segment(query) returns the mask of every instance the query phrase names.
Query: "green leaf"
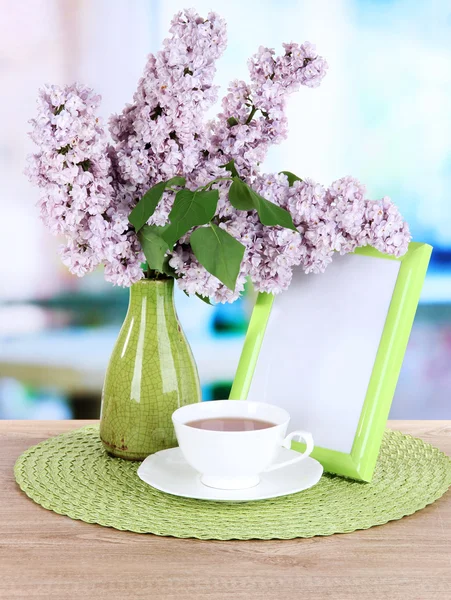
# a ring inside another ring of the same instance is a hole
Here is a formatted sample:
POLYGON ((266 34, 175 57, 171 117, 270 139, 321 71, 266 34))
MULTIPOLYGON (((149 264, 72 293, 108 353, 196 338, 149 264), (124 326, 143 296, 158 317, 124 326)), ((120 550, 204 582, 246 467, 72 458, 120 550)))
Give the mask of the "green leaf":
POLYGON ((231 159, 227 164, 223 165, 220 166, 220 167, 225 169, 231 173, 233 177, 235 177, 239 178, 239 175, 237 171, 234 163, 234 159, 231 159))
POLYGON ((147 261, 148 268, 162 272, 163 272, 165 255, 169 249, 167 244, 158 232, 159 229, 164 229, 154 226, 145 225, 138 233, 138 238, 147 261))
POLYGON ((194 191, 183 189, 177 193, 172 209, 169 215, 170 224, 163 235, 169 247, 171 247, 194 226, 208 224, 215 214, 219 196, 219 190, 199 191, 194 191))
POLYGON ((245 246, 224 230, 211 223, 210 226, 197 229, 191 234, 190 241, 191 247, 197 259, 204 268, 216 277, 226 286, 233 291, 235 287, 245 249, 245 246))
POLYGON ((209 298, 205 296, 201 295, 197 293, 195 295, 201 300, 205 303, 211 306, 212 306, 212 304, 209 298))
POLYGON ((143 227, 154 212, 166 188, 166 182, 159 182, 145 193, 131 212, 129 216, 129 221, 134 227, 137 233, 143 227))
POLYGON ((85 159, 85 160, 79 163, 77 163, 82 169, 85 172, 89 171, 90 167, 91 167, 91 163, 90 159, 85 159))
POLYGON ((185 185, 186 181, 185 177, 177 176, 175 176, 166 182, 166 187, 177 186, 181 187, 185 185))
MULTIPOLYGON (((197 293, 194 295, 207 304, 211 306, 213 306, 209 298, 205 296, 203 296, 197 293)), ((186 290, 183 290, 184 294, 188 297, 192 297, 187 293, 186 290)))
POLYGON ((294 224, 290 213, 286 210, 260 196, 260 206, 258 211, 260 222, 264 225, 272 226, 277 225, 293 230, 297 232, 297 229, 294 224))
POLYGON ((165 274, 170 277, 174 277, 173 278, 178 280, 179 276, 173 267, 170 266, 169 261, 171 257, 169 256, 165 256, 163 261, 162 270, 161 272, 165 274))
POLYGON ((263 225, 270 226, 281 226, 292 230, 297 231, 289 212, 264 198, 252 189, 244 182, 234 176, 229 192, 229 200, 236 209, 245 211, 256 210, 259 216, 260 221, 263 225))
POLYGON ((186 182, 185 178, 176 176, 165 182, 160 182, 155 185, 146 192, 131 212, 129 216, 129 221, 134 227, 137 233, 146 224, 148 220, 153 214, 166 188, 172 185, 183 186, 186 182))
MULTIPOLYGON (((200 299, 198 300, 203 300, 201 301, 206 303, 204 304, 209 304, 210 306, 214 306, 213 305, 210 301, 210 297, 209 299, 208 296, 202 296, 199 294, 194 294, 200 299)), ((186 290, 183 290, 183 292, 188 298, 192 298, 191 297, 186 290)))
POLYGON ((233 182, 229 190, 229 200, 234 207, 239 210, 249 211, 252 210, 258 210, 260 201, 257 194, 252 190, 241 180, 237 177, 233 177, 233 182))
POLYGON ((237 119, 234 117, 230 117, 227 119, 227 123, 228 123, 231 128, 239 123, 237 119))
POLYGON ((295 181, 303 181, 301 178, 291 172, 287 171, 281 171, 280 174, 282 174, 286 175, 288 179, 289 185, 291 187, 295 181))

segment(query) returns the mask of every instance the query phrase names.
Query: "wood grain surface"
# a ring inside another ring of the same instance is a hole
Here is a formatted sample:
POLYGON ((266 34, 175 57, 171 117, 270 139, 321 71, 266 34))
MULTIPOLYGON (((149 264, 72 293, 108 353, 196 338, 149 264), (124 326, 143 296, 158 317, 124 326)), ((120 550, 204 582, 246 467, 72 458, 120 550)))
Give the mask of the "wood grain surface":
MULTIPOLYGON (((88 421, 0 421, 0 598, 11 600, 16 598, 53 599, 137 600, 143 598, 170 600, 220 600, 231 598, 235 600, 323 599, 340 600, 451 600, 451 492, 419 513, 372 529, 327 537, 284 541, 255 541, 219 542, 168 538, 124 532, 72 520, 46 510, 30 501, 16 485, 13 474, 14 461, 26 448, 48 437, 85 425, 88 421)), ((420 437, 451 455, 451 421, 391 421, 389 427, 420 437)))

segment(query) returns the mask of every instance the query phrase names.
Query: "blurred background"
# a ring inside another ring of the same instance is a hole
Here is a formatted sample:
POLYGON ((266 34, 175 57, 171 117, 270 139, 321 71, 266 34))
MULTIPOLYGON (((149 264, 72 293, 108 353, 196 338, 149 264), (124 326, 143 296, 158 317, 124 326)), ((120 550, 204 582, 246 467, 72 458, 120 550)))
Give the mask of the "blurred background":
MULTIPOLYGON (((36 89, 44 83, 66 84, 76 80, 89 85, 103 95, 102 116, 121 110, 131 99, 149 52, 157 52, 175 12, 192 4, 203 16, 213 9, 228 20, 228 49, 218 63, 217 81, 223 90, 232 78, 247 78, 246 60, 261 44, 281 50, 282 42, 310 40, 329 63, 329 73, 318 90, 304 88, 289 100, 290 137, 282 145, 272 148, 264 166, 266 171, 289 170, 327 184, 340 177, 353 174, 367 185, 369 198, 391 195, 409 222, 415 240, 433 244, 434 251, 391 411, 391 418, 451 418, 451 213, 449 195, 451 184, 451 6, 449 0, 262 0, 258 2, 181 0, 0 0, 0 180, 0 219, 3 224, 0 245, 0 419, 98 418, 104 371, 127 308, 128 291, 105 284, 101 270, 80 280, 68 273, 57 257, 58 242, 41 225, 35 205, 39 194, 23 176, 26 154, 33 150, 27 121, 35 114, 36 89)), ((238 360, 251 306, 250 297, 228 306, 211 307, 178 293, 176 297, 178 312, 198 364, 205 399, 227 397, 238 360)))

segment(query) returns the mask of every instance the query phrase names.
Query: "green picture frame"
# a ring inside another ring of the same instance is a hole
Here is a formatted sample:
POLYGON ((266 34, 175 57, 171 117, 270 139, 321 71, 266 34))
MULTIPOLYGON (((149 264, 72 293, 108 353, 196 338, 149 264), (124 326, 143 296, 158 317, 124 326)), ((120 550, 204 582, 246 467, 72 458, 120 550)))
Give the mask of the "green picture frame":
MULTIPOLYGON (((358 480, 369 482, 372 477, 383 435, 417 307, 432 250, 431 246, 425 243, 411 242, 407 253, 399 258, 383 254, 371 247, 358 248, 354 254, 389 260, 396 260, 401 263, 399 269, 373 366, 351 451, 346 453, 325 447, 316 446, 312 454, 323 466, 326 471, 358 480)), ((248 328, 238 367, 229 398, 234 399, 247 399, 274 301, 274 295, 259 293, 257 297, 248 328)), ((292 449, 303 450, 302 444, 293 442, 292 449)))

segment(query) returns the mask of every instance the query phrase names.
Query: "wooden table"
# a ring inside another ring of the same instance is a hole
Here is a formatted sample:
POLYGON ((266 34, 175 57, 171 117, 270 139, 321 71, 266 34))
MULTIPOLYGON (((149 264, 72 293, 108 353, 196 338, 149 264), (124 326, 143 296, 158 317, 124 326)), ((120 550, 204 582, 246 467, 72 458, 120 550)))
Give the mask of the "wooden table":
MULTIPOLYGON (((85 425, 86 421, 33 422, 29 421, 0 421, 0 599, 20 598, 108 600, 169 599, 186 600, 195 599, 274 600, 293 598, 308 599, 359 600, 449 600, 451 596, 451 492, 424 510, 412 516, 364 531, 318 538, 283 541, 253 541, 221 542, 166 538, 122 532, 69 519, 37 506, 20 491, 14 480, 13 467, 16 458, 28 447, 46 438, 85 425)), ((391 421, 389 426, 421 437, 451 455, 451 421, 391 421)))

